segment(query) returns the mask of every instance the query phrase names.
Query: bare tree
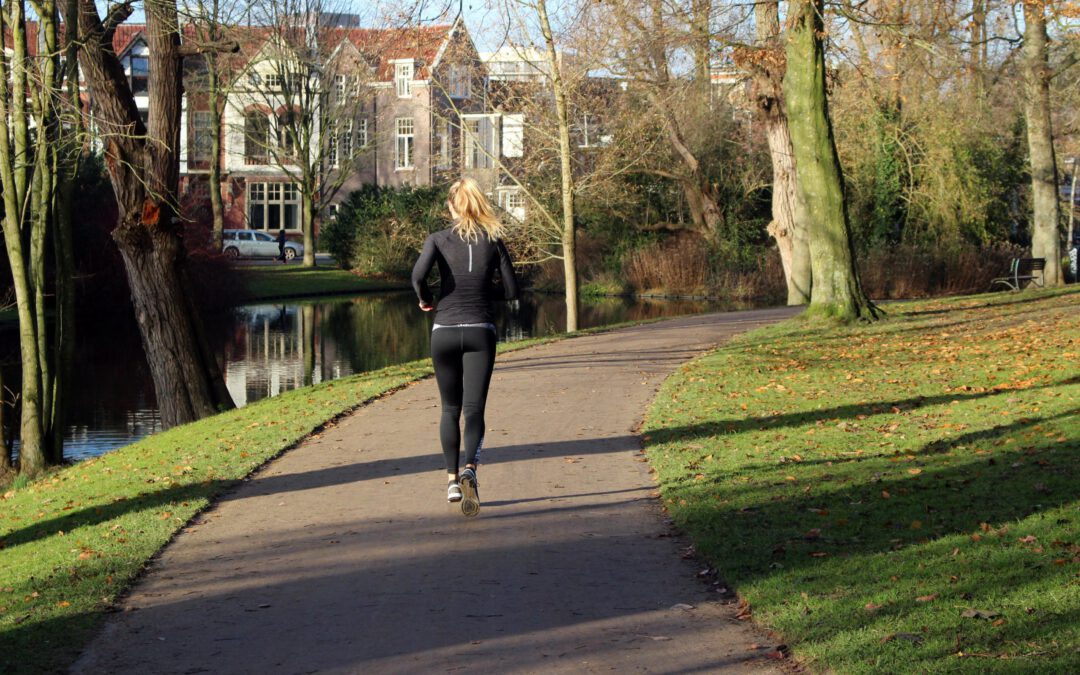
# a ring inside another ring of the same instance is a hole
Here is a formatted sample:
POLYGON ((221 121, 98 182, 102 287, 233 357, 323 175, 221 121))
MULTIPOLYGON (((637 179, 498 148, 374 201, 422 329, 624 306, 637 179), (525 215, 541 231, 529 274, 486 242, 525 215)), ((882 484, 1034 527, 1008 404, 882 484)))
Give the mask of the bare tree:
POLYGON ((111 234, 122 256, 143 343, 154 382, 163 427, 167 428, 213 414, 233 405, 218 363, 207 342, 191 292, 177 209, 178 161, 183 56, 196 47, 182 47, 175 0, 147 0, 144 5, 149 56, 149 116, 146 125, 142 121, 124 71, 112 47, 112 32, 135 10, 132 2, 115 5, 103 20, 93 0, 78 0, 77 7, 67 9, 66 24, 79 26, 79 60, 90 93, 92 120, 102 137, 107 168, 119 208, 118 224, 111 234))
POLYGON ((696 3, 690 7, 660 0, 622 0, 611 5, 613 35, 608 47, 611 52, 611 68, 643 91, 655 116, 661 121, 673 158, 666 166, 651 171, 677 181, 683 191, 695 226, 707 239, 715 240, 723 230, 724 215, 719 192, 711 181, 689 137, 694 124, 687 125, 687 121, 708 108, 708 88, 702 89, 703 50, 700 29, 705 19, 695 14, 703 5, 696 3), (677 64, 687 50, 697 48, 697 79, 681 78, 677 64))
POLYGON ((367 129, 374 95, 369 85, 376 76, 365 56, 332 21, 340 7, 330 7, 322 0, 273 0, 258 6, 258 17, 264 26, 249 29, 264 44, 257 56, 245 65, 233 86, 228 102, 241 121, 246 161, 268 163, 290 179, 299 191, 301 227, 304 240, 304 266, 315 266, 314 224, 347 180, 358 160, 373 149, 367 129))
MULTIPOLYGON (((201 47, 201 62, 186 79, 189 103, 193 94, 207 97, 205 110, 196 111, 190 108, 188 112, 189 119, 204 113, 208 119, 207 178, 211 208, 211 230, 214 249, 220 250, 224 225, 224 206, 222 196, 222 157, 223 121, 233 62, 218 49, 229 42, 228 34, 240 21, 246 5, 228 0, 184 0, 182 15, 189 23, 190 29, 186 37, 188 42, 201 47)), ((194 146, 201 150, 198 139, 194 146)))

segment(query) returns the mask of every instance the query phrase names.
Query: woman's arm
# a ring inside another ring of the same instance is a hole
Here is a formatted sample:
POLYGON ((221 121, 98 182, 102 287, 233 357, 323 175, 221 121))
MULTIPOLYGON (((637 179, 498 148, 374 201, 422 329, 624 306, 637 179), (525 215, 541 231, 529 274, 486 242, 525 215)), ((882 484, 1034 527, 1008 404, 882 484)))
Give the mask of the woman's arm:
POLYGON ((430 234, 426 239, 420 255, 414 266, 411 277, 412 284, 422 306, 427 305, 433 305, 434 300, 427 283, 427 278, 436 260, 436 247, 432 236, 430 234))
POLYGON ((504 298, 507 300, 513 300, 518 298, 519 294, 519 290, 511 258, 503 242, 500 239, 496 244, 499 256, 499 264, 500 274, 504 292, 504 298))

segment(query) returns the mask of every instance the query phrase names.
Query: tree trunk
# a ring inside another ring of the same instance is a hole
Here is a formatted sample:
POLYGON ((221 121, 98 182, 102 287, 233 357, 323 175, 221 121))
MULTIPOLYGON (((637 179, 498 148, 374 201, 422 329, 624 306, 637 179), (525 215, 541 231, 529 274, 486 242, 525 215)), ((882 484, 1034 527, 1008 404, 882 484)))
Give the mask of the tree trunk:
POLYGON ((784 92, 788 108, 791 139, 795 154, 798 185, 810 222, 809 243, 813 282, 810 307, 810 312, 847 321, 877 319, 878 311, 863 293, 855 265, 845 199, 842 173, 836 150, 827 103, 823 35, 823 0, 799 0, 789 5, 787 69, 784 81, 784 92))
POLYGON ((546 0, 536 0, 541 30, 546 46, 548 64, 551 75, 553 93, 555 98, 559 140, 562 212, 563 219, 561 240, 565 287, 565 299, 567 316, 566 325, 567 332, 578 331, 578 277, 576 267, 576 247, 575 208, 569 116, 565 86, 560 70, 554 38, 546 8, 546 0))
POLYGON ((221 165, 221 141, 223 108, 221 99, 220 82, 217 71, 218 64, 216 57, 207 54, 208 76, 208 92, 210 119, 211 151, 208 177, 212 219, 212 238, 214 251, 221 251, 224 223, 224 210, 222 196, 221 165))
POLYGON ((1050 94, 1051 73, 1048 61, 1048 40, 1044 5, 1040 2, 1023 2, 1023 12, 1025 26, 1023 48, 1023 66, 1025 91, 1024 106, 1027 128, 1034 213, 1032 224, 1032 257, 1045 258, 1044 282, 1045 286, 1059 286, 1064 284, 1059 231, 1060 207, 1058 200, 1056 159, 1053 145, 1050 94))
POLYGON ((303 256, 303 267, 316 267, 314 227, 318 214, 317 200, 314 195, 317 188, 313 187, 314 181, 303 180, 301 199, 303 242, 304 251, 303 256))
POLYGON ((27 160, 31 154, 29 111, 27 107, 28 79, 29 58, 26 31, 25 9, 22 0, 15 0, 0 8, 0 34, 10 41, 10 56, 0 57, 0 179, 2 183, 4 208, 2 226, 15 295, 19 329, 22 383, 20 396, 22 407, 20 425, 20 472, 29 476, 39 475, 47 464, 42 423, 41 379, 38 334, 39 328, 35 286, 24 242, 24 226, 34 227, 34 218, 26 212, 35 197, 29 193, 33 187, 40 189, 41 181, 30 176, 30 168, 40 166, 27 160))
POLYGON ((120 211, 118 225, 112 234, 123 259, 144 348, 153 378, 162 425, 167 428, 195 420, 233 406, 213 355, 207 350, 198 315, 193 309, 185 268, 186 261, 176 209, 181 90, 181 63, 176 5, 160 0, 146 2, 147 36, 150 55, 150 102, 148 127, 144 129, 121 66, 114 53, 93 0, 78 0, 81 41, 80 63, 91 92, 96 118, 104 132, 105 160, 120 211))
POLYGON ((783 98, 784 53, 779 43, 780 31, 778 0, 755 4, 755 19, 757 46, 764 53, 754 60, 751 68, 755 103, 764 122, 773 173, 772 202, 772 220, 765 229, 776 240, 786 280, 788 305, 802 305, 810 302, 811 286, 811 272, 806 211, 800 199, 796 178, 795 161, 783 98))
POLYGON ((711 0, 694 0, 692 10, 692 24, 694 47, 695 72, 694 76, 703 104, 707 105, 711 97, 711 16, 712 4, 711 0))
MULTIPOLYGON (((59 464, 63 459, 63 429, 66 423, 76 345, 75 305, 75 267, 72 225, 77 173, 81 154, 82 128, 83 121, 78 79, 78 49, 77 30, 67 30, 64 35, 63 46, 65 57, 62 85, 64 90, 61 130, 68 129, 59 150, 59 161, 56 214, 53 230, 55 270, 53 398, 49 424, 53 431, 52 435, 51 460, 59 464)), ((76 0, 65 0, 69 14, 76 17, 76 0)))

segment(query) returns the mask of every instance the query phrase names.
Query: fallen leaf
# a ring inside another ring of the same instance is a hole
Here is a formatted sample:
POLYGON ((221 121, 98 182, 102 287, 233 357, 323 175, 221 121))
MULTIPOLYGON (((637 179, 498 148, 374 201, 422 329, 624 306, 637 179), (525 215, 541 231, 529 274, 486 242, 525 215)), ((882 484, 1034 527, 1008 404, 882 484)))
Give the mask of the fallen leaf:
POLYGON ((999 613, 991 610, 973 609, 968 609, 963 612, 961 616, 965 618, 969 618, 992 619, 1000 615, 999 613))
POLYGON ((936 599, 939 595, 937 592, 932 594, 917 597, 916 600, 918 602, 930 602, 936 599))

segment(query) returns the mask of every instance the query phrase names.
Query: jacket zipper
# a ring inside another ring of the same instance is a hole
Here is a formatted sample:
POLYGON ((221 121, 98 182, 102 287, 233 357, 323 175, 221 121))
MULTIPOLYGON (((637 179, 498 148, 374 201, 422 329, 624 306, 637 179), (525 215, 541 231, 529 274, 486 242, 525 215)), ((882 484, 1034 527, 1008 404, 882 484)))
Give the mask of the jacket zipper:
POLYGON ((473 253, 472 244, 468 244, 469 256, 469 272, 473 272, 473 253))

